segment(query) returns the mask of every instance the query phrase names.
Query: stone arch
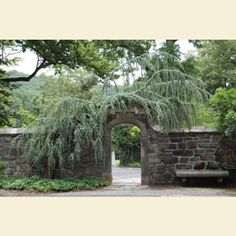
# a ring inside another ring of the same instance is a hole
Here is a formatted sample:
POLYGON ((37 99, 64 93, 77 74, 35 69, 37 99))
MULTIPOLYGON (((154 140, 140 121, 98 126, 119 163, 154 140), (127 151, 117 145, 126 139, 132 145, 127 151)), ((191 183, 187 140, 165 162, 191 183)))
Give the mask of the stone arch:
POLYGON ((112 145, 111 141, 112 129, 115 126, 119 124, 126 123, 135 125, 139 127, 141 131, 141 184, 148 184, 148 163, 147 156, 148 136, 147 131, 149 124, 146 114, 126 113, 116 113, 116 114, 109 117, 106 128, 106 135, 104 144, 105 150, 105 167, 107 171, 108 178, 111 183, 112 179, 111 160, 111 149, 112 145))

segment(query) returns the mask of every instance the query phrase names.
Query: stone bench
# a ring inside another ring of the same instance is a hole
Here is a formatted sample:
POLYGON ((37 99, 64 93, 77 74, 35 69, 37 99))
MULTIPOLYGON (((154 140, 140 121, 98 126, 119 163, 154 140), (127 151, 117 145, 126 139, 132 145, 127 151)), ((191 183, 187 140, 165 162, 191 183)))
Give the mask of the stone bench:
POLYGON ((223 182, 223 177, 228 177, 229 175, 229 171, 227 170, 207 170, 203 169, 205 170, 176 170, 175 172, 177 177, 181 178, 183 183, 185 183, 187 178, 204 177, 216 177, 219 184, 223 182))

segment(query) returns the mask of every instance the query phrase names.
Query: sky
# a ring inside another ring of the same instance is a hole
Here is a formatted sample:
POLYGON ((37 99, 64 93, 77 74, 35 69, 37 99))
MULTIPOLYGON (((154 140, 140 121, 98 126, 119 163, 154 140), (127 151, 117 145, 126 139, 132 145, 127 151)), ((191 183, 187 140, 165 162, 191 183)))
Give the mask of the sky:
MULTIPOLYGON (((31 74, 34 70, 36 66, 37 61, 37 57, 36 56, 33 52, 29 51, 24 52, 26 53, 22 53, 18 54, 18 57, 21 57, 21 61, 18 62, 18 65, 10 67, 6 67, 2 69, 4 69, 7 71, 12 70, 16 70, 27 74, 31 74)), ((180 50, 183 55, 182 54, 183 58, 188 52, 193 51, 194 53, 195 49, 194 46, 186 40, 178 40, 177 42, 180 46, 180 50)), ((54 70, 50 69, 41 69, 37 75, 39 75, 43 73, 45 73, 49 75, 53 75, 54 74, 54 70)), ((157 44, 160 45, 164 41, 162 40, 156 40, 157 44)))

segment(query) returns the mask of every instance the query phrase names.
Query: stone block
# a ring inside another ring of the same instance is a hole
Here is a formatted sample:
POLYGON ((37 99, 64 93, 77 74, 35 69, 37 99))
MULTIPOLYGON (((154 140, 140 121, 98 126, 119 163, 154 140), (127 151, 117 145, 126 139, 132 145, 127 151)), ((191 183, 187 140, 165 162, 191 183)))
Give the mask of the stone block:
POLYGON ((176 157, 172 157, 172 155, 170 154, 161 154, 163 155, 158 155, 158 159, 164 164, 173 164, 178 163, 178 158, 176 157))
POLYGON ((214 154, 210 153, 204 153, 206 154, 201 154, 200 157, 201 160, 210 161, 214 160, 214 156, 215 158, 214 154))
POLYGON ((177 143, 182 142, 182 138, 178 137, 174 138, 170 138, 170 142, 173 143, 177 143))
POLYGON ((193 151, 191 150, 174 150, 173 153, 173 155, 178 156, 186 156, 190 157, 193 156, 193 151))
POLYGON ((204 162, 198 161, 200 162, 195 162, 194 167, 193 168, 197 170, 200 170, 205 169, 206 165, 206 163, 204 162))
POLYGON ((165 152, 165 150, 175 150, 177 147, 177 145, 173 143, 160 143, 158 147, 161 152, 165 152))
POLYGON ((187 149, 196 149, 197 147, 197 143, 199 143, 195 140, 191 141, 187 141, 186 143, 187 149))
POLYGON ((189 158, 187 157, 179 157, 179 162, 182 163, 188 163, 189 162, 189 158))
POLYGON ((168 143, 168 148, 166 149, 176 149, 177 148, 177 144, 173 143, 169 144, 168 143))
POLYGON ((222 139, 223 135, 211 135, 210 137, 210 141, 213 142, 218 142, 222 139))
POLYGON ((170 173, 164 173, 162 174, 158 173, 154 173, 151 178, 151 180, 152 184, 165 183, 172 182, 174 178, 174 175, 170 173))
POLYGON ((155 172, 160 173, 165 173, 170 172, 171 169, 172 171, 173 167, 173 166, 169 164, 166 164, 162 163, 160 164, 156 164, 155 167, 155 172))
POLYGON ((216 148, 218 144, 218 142, 203 141, 199 141, 199 148, 216 148))
POLYGON ((210 140, 210 135, 208 134, 199 134, 198 136, 199 140, 210 140))
POLYGON ((14 137, 9 136, 6 136, 2 137, 2 142, 6 144, 10 144, 12 141, 14 137))
POLYGON ((156 154, 148 154, 148 163, 153 164, 157 163, 161 163, 161 161, 157 156, 156 154))
POLYGON ((206 168, 206 169, 215 170, 219 169, 220 168, 220 164, 216 162, 208 162, 206 168))
POLYGON ((209 160, 209 161, 214 159, 214 149, 196 149, 198 150, 194 150, 194 155, 199 155, 199 156, 201 160, 205 160, 205 161, 209 160))
POLYGON ((175 167, 176 170, 181 169, 192 169, 192 165, 189 163, 183 164, 185 163, 180 163, 182 164, 176 164, 175 167))
POLYGON ((184 150, 185 148, 186 150, 186 143, 184 143, 180 142, 179 144, 178 142, 178 149, 184 150))
POLYGON ((194 140, 194 137, 184 137, 181 139, 186 140, 194 140))
POLYGON ((193 162, 199 161, 200 160, 200 156, 198 155, 199 156, 190 157, 190 159, 189 160, 193 162))

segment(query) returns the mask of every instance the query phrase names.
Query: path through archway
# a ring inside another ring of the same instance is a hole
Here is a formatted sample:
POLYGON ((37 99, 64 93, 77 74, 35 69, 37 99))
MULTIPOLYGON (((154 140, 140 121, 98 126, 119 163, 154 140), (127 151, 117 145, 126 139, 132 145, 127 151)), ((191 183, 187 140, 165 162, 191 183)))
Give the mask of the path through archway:
POLYGON ((112 184, 119 185, 141 185, 141 131, 136 125, 130 124, 119 124, 114 126, 112 130, 112 184))
POLYGON ((141 169, 141 184, 148 184, 148 180, 147 155, 147 141, 148 143, 147 134, 147 128, 148 122, 146 116, 146 114, 124 113, 117 113, 114 115, 109 117, 109 121, 107 125, 107 133, 105 141, 106 156, 105 165, 106 163, 106 168, 110 177, 111 183, 112 181, 112 130, 114 126, 125 123, 126 124, 132 124, 138 126, 141 131, 140 141, 141 169))

